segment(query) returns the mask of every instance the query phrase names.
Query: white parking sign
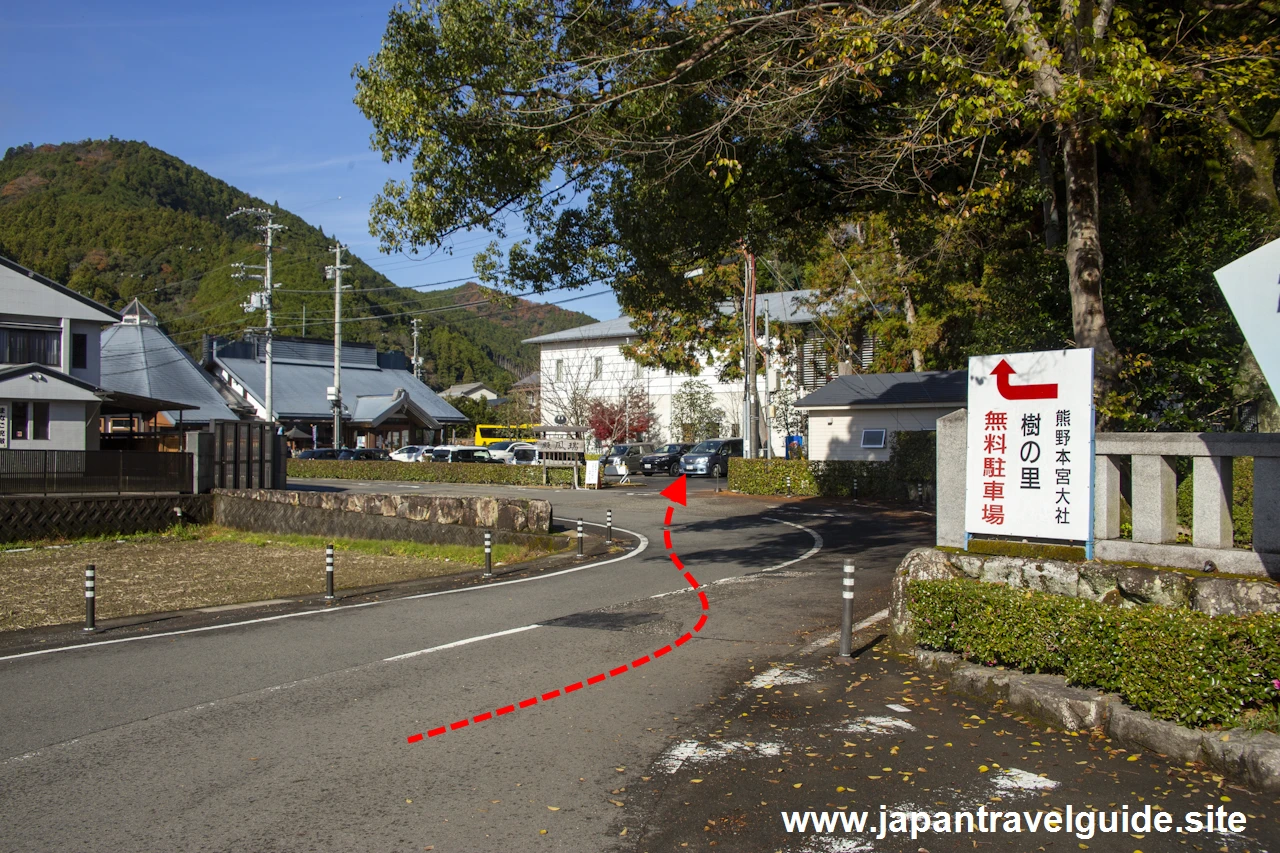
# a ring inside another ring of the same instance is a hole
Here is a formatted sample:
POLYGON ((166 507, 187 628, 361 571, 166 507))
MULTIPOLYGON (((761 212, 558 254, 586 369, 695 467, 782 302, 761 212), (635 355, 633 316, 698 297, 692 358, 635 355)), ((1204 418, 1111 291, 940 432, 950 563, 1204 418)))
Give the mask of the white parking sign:
POLYGON ((1091 540, 1092 476, 1094 429, 1093 349, 1069 349, 1053 351, 979 356, 970 358, 968 394, 968 446, 966 468, 966 531, 971 534, 1082 541, 1091 540))

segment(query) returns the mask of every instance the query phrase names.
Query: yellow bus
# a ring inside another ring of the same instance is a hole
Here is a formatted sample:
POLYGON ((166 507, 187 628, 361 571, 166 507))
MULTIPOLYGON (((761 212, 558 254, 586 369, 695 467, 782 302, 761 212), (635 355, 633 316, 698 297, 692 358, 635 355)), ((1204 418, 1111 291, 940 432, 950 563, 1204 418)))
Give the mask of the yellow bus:
POLYGON ((478 424, 473 442, 475 446, 484 447, 498 442, 519 439, 532 441, 535 437, 532 431, 533 424, 511 425, 478 424))

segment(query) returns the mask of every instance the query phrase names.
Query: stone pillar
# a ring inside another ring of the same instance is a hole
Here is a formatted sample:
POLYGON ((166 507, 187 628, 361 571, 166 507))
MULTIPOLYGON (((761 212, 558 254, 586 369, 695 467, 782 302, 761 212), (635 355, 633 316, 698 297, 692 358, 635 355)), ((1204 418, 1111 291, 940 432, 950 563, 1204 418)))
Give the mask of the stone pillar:
POLYGON ((1118 539, 1120 535, 1120 507, 1121 503, 1120 480, 1120 469, 1113 457, 1098 454, 1095 459, 1094 520, 1094 540, 1118 539))
POLYGON ((192 483, 193 493, 202 494, 210 492, 214 485, 214 436, 212 432, 191 431, 186 433, 185 440, 185 450, 192 455, 192 483))
POLYGON ((1176 456, 1136 455, 1132 456, 1133 482, 1133 541, 1156 544, 1176 542, 1176 475, 1174 464, 1176 456))
POLYGON ((1233 547, 1232 505, 1233 491, 1233 461, 1232 457, 1212 456, 1193 456, 1193 522, 1192 529, 1193 545, 1197 547, 1220 549, 1229 549, 1233 547))
POLYGON ((1253 480, 1254 484, 1253 551, 1264 553, 1280 553, 1280 457, 1265 457, 1259 456, 1254 458, 1253 480))
POLYGON ((937 420, 936 451, 936 545, 964 548, 966 544, 965 527, 965 486, 967 451, 967 411, 961 409, 937 420))

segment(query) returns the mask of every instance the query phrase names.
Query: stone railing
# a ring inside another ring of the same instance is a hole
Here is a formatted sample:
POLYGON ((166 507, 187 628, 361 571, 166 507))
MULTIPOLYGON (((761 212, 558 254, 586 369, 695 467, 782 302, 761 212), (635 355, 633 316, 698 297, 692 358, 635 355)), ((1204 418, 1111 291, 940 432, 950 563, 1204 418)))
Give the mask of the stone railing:
MULTIPOLYGON (((1221 571, 1243 574, 1280 576, 1280 434, 1204 433, 1097 433, 1095 447, 1094 555, 1097 559, 1199 569, 1210 561, 1221 571), (1233 548, 1232 498, 1234 457, 1254 458, 1253 539, 1252 549, 1233 548), (1180 456, 1192 457, 1193 496, 1192 543, 1177 545, 1175 459, 1180 456), (1132 539, 1120 538, 1120 457, 1131 457, 1132 495, 1132 539)), ((964 497, 967 441, 967 413, 962 410, 937 420, 937 545, 965 548, 964 497)))

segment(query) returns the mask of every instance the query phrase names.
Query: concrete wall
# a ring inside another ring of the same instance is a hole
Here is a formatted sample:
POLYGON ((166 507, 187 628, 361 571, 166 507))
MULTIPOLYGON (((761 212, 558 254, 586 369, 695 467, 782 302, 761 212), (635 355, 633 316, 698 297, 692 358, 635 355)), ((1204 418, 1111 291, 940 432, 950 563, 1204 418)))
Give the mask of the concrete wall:
POLYGON ((925 407, 849 407, 809 410, 809 455, 813 461, 867 461, 886 462, 890 460, 891 450, 889 444, 892 433, 902 431, 931 431, 935 429, 937 420, 961 408, 956 406, 940 407, 929 406, 925 407), (861 448, 863 431, 869 429, 886 429, 885 447, 877 449, 861 448))
POLYGON ((213 502, 209 496, 191 495, 164 496, 90 496, 0 497, 0 542, 55 538, 67 538, 160 531, 171 526, 180 519, 174 508, 182 508, 183 520, 200 523, 211 521, 213 514, 213 502))
MULTIPOLYGON (((49 440, 23 439, 8 439, 7 449, 20 450, 76 450, 97 449, 97 424, 89 417, 90 411, 96 411, 97 404, 77 401, 50 400, 34 397, 16 398, 20 402, 32 402, 39 400, 49 403, 49 440)), ((13 404, 15 399, 4 395, 4 389, 0 389, 0 399, 8 408, 8 418, 13 418, 13 404)), ((32 415, 31 408, 28 404, 28 426, 32 415)), ((32 383, 35 390, 39 390, 39 383, 32 383)))

